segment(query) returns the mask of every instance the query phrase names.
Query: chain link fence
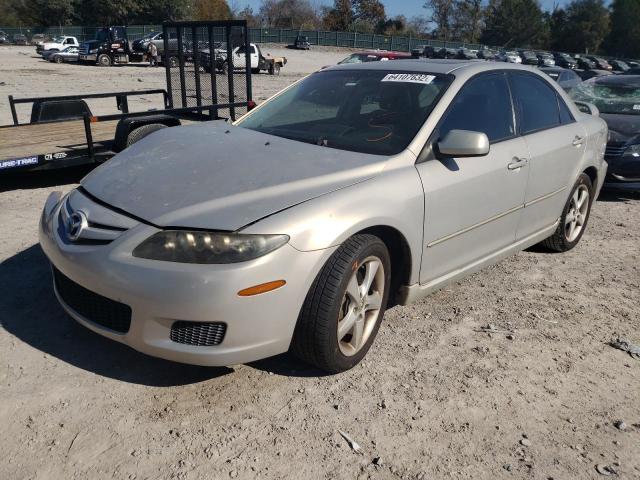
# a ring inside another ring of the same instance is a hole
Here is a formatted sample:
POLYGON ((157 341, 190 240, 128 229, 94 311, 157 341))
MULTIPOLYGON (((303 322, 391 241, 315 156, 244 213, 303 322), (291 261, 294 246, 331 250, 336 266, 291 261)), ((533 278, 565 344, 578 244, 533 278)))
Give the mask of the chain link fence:
MULTIPOLYGON (((389 36, 365 33, 269 28, 249 28, 249 38, 251 42, 260 43, 292 44, 298 35, 306 36, 311 45, 338 47, 346 47, 360 49, 379 49, 401 51, 408 51, 422 45, 430 45, 436 47, 480 49, 483 45, 459 42, 434 40, 425 38, 408 36, 389 36)), ((56 27, 24 27, 20 28, 0 26, 0 30, 9 35, 9 41, 16 34, 24 34, 30 39, 37 34, 43 34, 50 38, 61 35, 75 36, 81 42, 94 39, 99 27, 72 26, 56 27)), ((134 41, 152 32, 158 32, 162 30, 162 25, 134 25, 127 27, 129 40, 134 41)))

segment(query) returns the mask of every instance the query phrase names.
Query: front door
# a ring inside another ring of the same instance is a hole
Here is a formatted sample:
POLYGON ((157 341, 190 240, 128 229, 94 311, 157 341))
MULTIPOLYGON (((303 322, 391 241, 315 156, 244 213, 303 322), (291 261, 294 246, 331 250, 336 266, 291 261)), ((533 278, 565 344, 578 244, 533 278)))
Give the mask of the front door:
POLYGON ((455 129, 484 132, 490 140, 490 153, 481 157, 437 159, 432 158, 417 165, 425 193, 424 240, 420 282, 424 284, 448 276, 514 243, 518 224, 522 210, 527 182, 527 168, 528 152, 526 142, 516 135, 513 106, 505 72, 493 72, 472 78, 460 91, 440 123, 434 137, 443 138, 448 131, 455 129))

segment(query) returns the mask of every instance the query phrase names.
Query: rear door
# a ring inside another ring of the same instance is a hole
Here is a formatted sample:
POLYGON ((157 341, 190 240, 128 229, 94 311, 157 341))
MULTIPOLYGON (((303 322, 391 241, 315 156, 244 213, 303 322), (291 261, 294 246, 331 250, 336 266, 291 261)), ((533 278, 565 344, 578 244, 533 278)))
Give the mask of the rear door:
POLYGON ((510 72, 509 77, 519 122, 519 132, 525 139, 530 156, 528 167, 528 179, 524 208, 517 234, 518 238, 524 238, 552 225, 560 216, 570 190, 577 176, 580 160, 584 153, 586 142, 584 128, 573 117, 563 99, 547 81, 533 73, 519 72, 510 72))
POLYGON ((525 165, 528 153, 525 141, 516 135, 514 113, 506 73, 492 71, 473 78, 462 88, 443 117, 431 140, 434 144, 450 130, 457 129, 484 132, 490 140, 490 153, 482 157, 437 159, 427 156, 427 160, 416 165, 425 191, 424 243, 420 282, 425 283, 455 272, 514 243, 524 199, 527 177, 526 168, 517 165, 525 165))

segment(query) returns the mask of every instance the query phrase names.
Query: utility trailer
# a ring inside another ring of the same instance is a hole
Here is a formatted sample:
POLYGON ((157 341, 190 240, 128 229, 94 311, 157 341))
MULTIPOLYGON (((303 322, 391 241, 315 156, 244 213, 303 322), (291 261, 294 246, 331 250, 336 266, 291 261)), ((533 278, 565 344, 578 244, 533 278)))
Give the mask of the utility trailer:
MULTIPOLYGON (((177 61, 165 63, 167 89, 162 89, 48 97, 16 98, 9 96, 13 125, 0 126, 0 175, 15 172, 52 169, 103 162, 133 143, 157 130, 192 122, 222 119, 236 119, 254 106, 251 90, 251 71, 205 72, 191 51, 208 47, 208 41, 213 37, 225 43, 230 50, 239 44, 249 45, 246 21, 214 21, 210 22, 181 22, 164 24, 165 38, 177 38, 175 48, 163 50, 166 56, 175 54, 177 61), (129 112, 130 97, 162 95, 163 109, 138 112, 129 112), (88 105, 86 100, 113 98, 118 113, 106 115, 94 115, 88 105), (31 116, 28 122, 20 122, 16 106, 31 103, 31 116)), ((250 61, 247 54, 246 63, 250 61)))

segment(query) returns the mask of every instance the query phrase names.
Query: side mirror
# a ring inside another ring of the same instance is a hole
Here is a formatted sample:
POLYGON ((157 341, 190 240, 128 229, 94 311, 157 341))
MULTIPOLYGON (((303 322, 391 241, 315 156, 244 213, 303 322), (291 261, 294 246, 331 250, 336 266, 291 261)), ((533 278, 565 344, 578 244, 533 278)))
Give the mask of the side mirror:
POLYGON ((588 102, 576 101, 574 101, 577 107, 580 112, 594 116, 599 116, 599 111, 597 107, 593 104, 588 102))
POLYGON ((488 154, 490 150, 490 146, 488 138, 485 133, 463 130, 451 130, 444 138, 437 143, 437 152, 439 157, 467 157, 484 156, 488 154))

